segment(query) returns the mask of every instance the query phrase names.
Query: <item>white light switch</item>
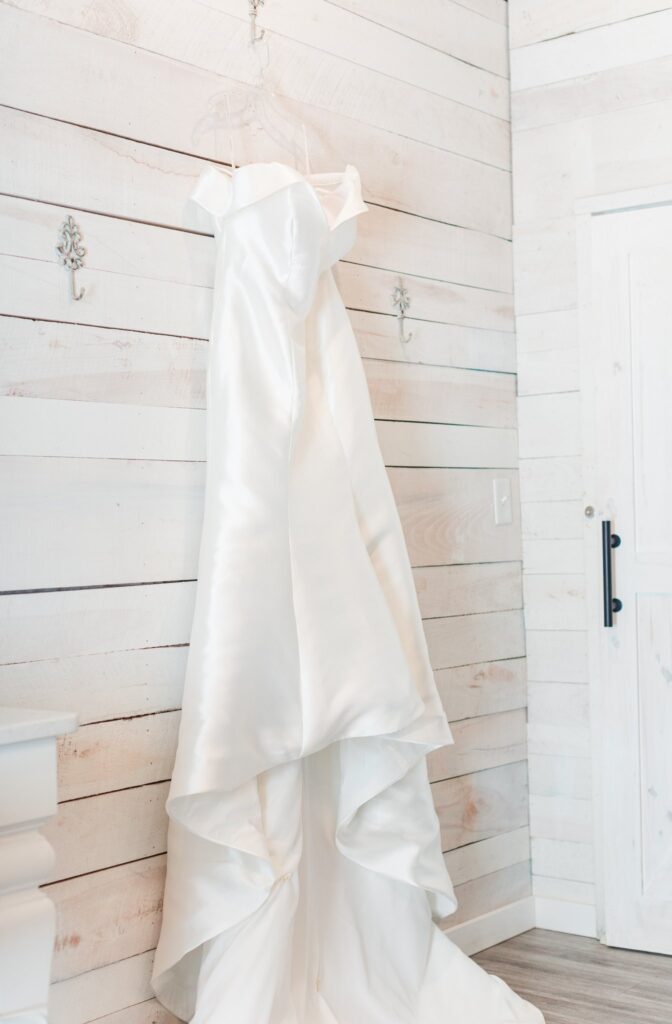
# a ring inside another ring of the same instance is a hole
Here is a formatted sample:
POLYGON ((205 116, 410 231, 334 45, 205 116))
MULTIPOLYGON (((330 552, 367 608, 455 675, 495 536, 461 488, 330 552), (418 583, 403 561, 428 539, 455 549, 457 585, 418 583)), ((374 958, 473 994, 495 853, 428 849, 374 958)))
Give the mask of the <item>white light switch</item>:
POLYGON ((509 478, 497 478, 493 480, 493 492, 495 525, 509 525, 513 522, 512 507, 511 484, 509 478))

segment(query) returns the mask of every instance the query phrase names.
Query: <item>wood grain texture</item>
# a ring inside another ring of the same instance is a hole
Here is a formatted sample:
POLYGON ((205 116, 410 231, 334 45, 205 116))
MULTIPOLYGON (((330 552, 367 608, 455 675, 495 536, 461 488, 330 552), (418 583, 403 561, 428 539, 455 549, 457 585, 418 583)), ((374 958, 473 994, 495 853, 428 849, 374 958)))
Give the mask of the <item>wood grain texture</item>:
POLYGON ((57 928, 52 979, 59 981, 154 948, 158 937, 165 871, 165 856, 117 866, 102 872, 95 872, 46 886, 44 890, 56 904, 57 928))
MULTIPOLYGON (((27 591, 0 595, 0 688, 18 705, 78 707, 82 728, 60 752, 62 811, 51 827, 58 860, 50 889, 60 918, 52 1015, 57 1024, 174 1024, 151 996, 148 980, 160 917, 167 794, 189 641, 202 495, 205 389, 214 247, 207 225, 187 198, 205 163, 229 164, 230 139, 197 123, 213 97, 250 80, 246 13, 235 0, 204 7, 195 0, 176 0, 157 23, 155 0, 129 0, 123 10, 98 0, 20 0, 0 6, 7 55, 0 95, 0 124, 9 157, 0 161, 1 472, 16 513, 0 562, 2 589, 27 591), (82 227, 87 248, 86 301, 74 307, 53 256, 55 230, 71 210, 82 227)), ((369 210, 338 277, 364 362, 381 447, 402 516, 439 687, 459 742, 440 768, 436 791, 449 863, 463 892, 460 921, 529 893, 524 757, 525 662, 522 635, 521 525, 517 509, 516 355, 513 329, 508 62, 504 0, 432 1, 432 16, 370 1, 280 0, 261 11, 260 20, 271 32, 273 86, 284 109, 306 121, 314 169, 358 165, 369 210), (493 527, 492 480, 511 478, 516 512, 512 527, 493 527), (412 295, 411 343, 401 344, 389 297, 401 277, 412 295)), ((262 133, 237 136, 242 161, 288 159, 262 133)))
POLYGON ((509 26, 511 48, 527 46, 537 42, 627 20, 665 9, 671 5, 664 0, 578 0, 566 0, 560 5, 547 3, 543 0, 511 0, 509 26))
MULTIPOLYGON (((1 99, 6 105, 164 147, 194 153, 194 111, 208 111, 208 102, 228 84, 222 75, 200 69, 90 33, 84 40, 68 26, 17 10, 4 14, 8 60, 1 99), (30 61, 13 62, 13 57, 30 39, 30 61), (113 88, 101 68, 117 68, 113 88), (162 94, 160 111, 152 97, 162 94), (179 111, 185 112, 180 129, 179 111)), ((376 203, 508 238, 511 217, 509 172, 369 125, 363 134, 359 122, 330 111, 328 136, 321 131, 326 116, 319 107, 293 102, 294 113, 307 124, 312 142, 311 161, 316 170, 355 163, 367 183, 365 197, 376 203), (444 188, 434 189, 440 179, 444 188)), ((244 162, 275 157, 274 144, 264 136, 255 136, 255 148, 246 145, 244 162)), ((212 142, 208 135, 199 155, 213 159, 212 142)), ((240 22, 239 36, 242 53, 246 23, 240 22)))
POLYGON ((466 921, 475 919, 519 899, 523 899, 532 893, 532 883, 529 860, 522 861, 487 874, 477 879, 455 886, 455 893, 458 900, 458 907, 455 913, 441 921, 441 927, 454 927, 466 921))
POLYGON ((526 754, 526 714, 524 708, 451 723, 454 744, 429 754, 428 761, 430 781, 438 781, 482 770, 525 760, 526 754))
POLYGON ((665 1024, 668 1018, 672 989, 668 959, 658 955, 607 947, 593 939, 547 931, 538 928, 475 955, 475 959, 483 968, 500 976, 522 996, 537 1005, 545 1015, 546 1024, 611 1024, 616 1020, 625 1024, 665 1024))
POLYGON ((527 769, 524 761, 509 765, 489 769, 470 775, 434 783, 433 788, 435 802, 442 824, 441 834, 444 852, 515 829, 525 827, 528 823, 527 782, 527 769))
MULTIPOLYGON (((0 463, 1 483, 12 504, 6 504, 2 525, 7 542, 0 561, 0 588, 5 591, 58 587, 195 579, 202 512, 204 466, 200 463, 137 460, 6 457, 0 463), (29 545, 35 557, 28 563, 24 557, 29 545)), ((520 521, 516 514, 511 525, 495 527, 492 509, 492 470, 415 469, 395 468, 388 470, 413 566, 484 561, 516 561, 520 559, 520 521)), ((517 480, 515 471, 506 471, 512 485, 514 508, 517 512, 517 480)))
POLYGON ((526 703, 526 666, 524 657, 443 669, 435 672, 436 683, 449 719, 454 721, 524 707, 526 703))
MULTIPOLYGON (((24 199, 64 205, 146 223, 209 234, 210 228, 196 205, 186 201, 206 163, 204 159, 118 138, 108 138, 95 131, 6 108, 0 108, 0 123, 16 159, 0 168, 1 190, 24 199), (80 160, 90 165, 90 175, 85 179, 72 163, 74 151, 80 160), (47 137, 52 161, 47 166, 39 157, 42 138, 47 137), (32 165, 25 173, 19 170, 23 161, 32 165)), ((511 243, 485 233, 461 228, 370 203, 367 215, 360 220, 357 239, 347 261, 386 268, 399 273, 413 273, 429 278, 479 286, 506 293, 512 291, 511 243)))
POLYGON ((552 39, 513 50, 511 54, 511 88, 513 92, 618 67, 633 65, 669 55, 672 38, 672 10, 661 1, 652 13, 641 13, 639 17, 612 16, 611 23, 568 33, 557 39, 552 39))
POLYGON ((51 1024, 83 1024, 120 1010, 125 1012, 128 1008, 151 999, 152 995, 149 979, 152 967, 154 950, 150 950, 115 962, 52 985, 49 1003, 49 1012, 51 1024))

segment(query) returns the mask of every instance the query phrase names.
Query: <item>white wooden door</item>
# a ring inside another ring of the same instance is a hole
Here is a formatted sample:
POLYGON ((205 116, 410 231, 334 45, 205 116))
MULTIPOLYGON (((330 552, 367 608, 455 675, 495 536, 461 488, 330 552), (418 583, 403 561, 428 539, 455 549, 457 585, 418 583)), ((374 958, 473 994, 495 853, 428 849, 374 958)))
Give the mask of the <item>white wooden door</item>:
POLYGON ((590 348, 593 393, 586 396, 594 449, 586 496, 596 513, 587 519, 589 576, 595 582, 587 595, 595 675, 592 717, 595 742, 596 812, 598 819, 598 892, 601 898, 601 936, 608 944, 672 954, 672 205, 659 205, 591 216, 591 258, 586 343, 590 348), (611 552, 614 595, 624 603, 611 629, 603 625, 600 520, 607 518, 623 543, 611 552))

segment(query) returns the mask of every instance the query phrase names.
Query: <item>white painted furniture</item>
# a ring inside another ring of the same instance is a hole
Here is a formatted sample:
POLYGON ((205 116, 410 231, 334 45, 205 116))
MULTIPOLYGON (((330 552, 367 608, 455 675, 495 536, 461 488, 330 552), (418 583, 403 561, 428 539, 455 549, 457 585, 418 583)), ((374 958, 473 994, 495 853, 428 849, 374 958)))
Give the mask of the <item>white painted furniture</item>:
POLYGON ((52 848, 39 831, 40 826, 55 814, 57 805, 56 737, 76 729, 76 717, 73 713, 28 710, 0 707, 0 1023, 5 1024, 45 1024, 55 925, 55 912, 52 902, 37 888, 50 877, 54 861, 52 848))

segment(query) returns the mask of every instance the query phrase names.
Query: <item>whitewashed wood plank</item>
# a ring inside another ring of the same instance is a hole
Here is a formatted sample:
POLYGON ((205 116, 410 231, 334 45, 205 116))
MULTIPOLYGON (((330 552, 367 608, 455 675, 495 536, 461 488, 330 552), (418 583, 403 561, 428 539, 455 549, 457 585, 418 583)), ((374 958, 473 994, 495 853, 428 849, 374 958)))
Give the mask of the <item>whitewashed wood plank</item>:
POLYGON ((521 396, 555 394, 562 392, 577 392, 580 385, 580 369, 579 350, 575 348, 565 348, 558 350, 548 350, 521 355, 519 360, 518 379, 518 394, 521 396))
POLYGON ((373 400, 375 416, 380 419, 425 421, 496 427, 514 428, 516 424, 515 377, 507 374, 494 374, 410 364, 402 368, 397 364, 380 360, 365 362, 365 372, 373 400))
MULTIPOLYGON (((191 408, 205 408, 205 380, 208 352, 205 340, 177 338, 5 317, 0 323, 3 331, 0 391, 4 396, 191 408)), ((380 418, 421 420, 426 412, 434 422, 460 423, 462 419, 480 426, 511 427, 515 424, 515 378, 501 375, 434 370, 430 366, 409 368, 398 366, 394 374, 392 339, 397 339, 393 317, 357 314, 354 318, 361 348, 379 358, 376 362, 365 362, 376 413, 380 418)))
POLYGON ((486 470, 390 469, 389 474, 407 542, 414 565, 436 565, 467 562, 520 560, 521 552, 516 473, 507 472, 512 488, 513 523, 507 526, 495 526, 492 505, 492 473, 486 470))
POLYGON ((69 401, 2 397, 0 401, 0 456, 12 455, 117 459, 140 459, 202 462, 206 459, 205 410, 143 406, 102 402, 69 401))
MULTIPOLYGON (((115 588, 59 594, 27 595, 0 598, 3 613, 0 635, 9 664, 0 667, 0 690, 6 703, 19 707, 71 709, 76 706, 80 725, 171 710, 180 707, 195 588, 193 583, 147 587, 115 588), (87 653, 99 646, 105 653, 87 653), (149 612, 155 613, 156 623, 149 621, 149 612)), ((517 563, 493 564, 416 569, 414 575, 424 615, 468 615, 522 606, 520 567, 517 563)), ((454 719, 505 710, 525 705, 522 662, 499 662, 473 668, 441 671, 439 684, 454 719)))
POLYGON ((523 575, 525 622, 528 629, 533 630, 545 629, 576 630, 584 629, 586 624, 585 586, 583 575, 539 575, 523 575))
POLYGON ((153 998, 144 1002, 130 1006, 114 1013, 98 1018, 96 1024, 180 1024, 179 1020, 156 1000, 153 998))
MULTIPOLYGON (((512 296, 503 293, 405 275, 403 281, 409 292, 413 306, 413 317, 444 323, 450 323, 490 330, 506 331, 514 329, 512 296)), ((337 267, 337 280, 346 305, 351 308, 384 312, 390 309, 390 298, 399 281, 399 276, 388 271, 342 262, 337 267), (372 293, 378 297, 372 306, 372 293)))
MULTIPOLYGON (((4 664, 71 658, 79 656, 188 644, 196 590, 194 581, 145 586, 115 587, 0 596, 0 657, 4 664)), ((93 715, 101 705, 94 698, 90 707, 93 715)))
POLYGON ((370 203, 367 214, 359 219, 356 243, 347 255, 347 261, 391 270, 400 274, 411 273, 437 280, 486 288, 505 293, 511 293, 513 289, 512 245, 509 240, 474 230, 459 227, 370 203))
POLYGON ((594 852, 592 844, 536 838, 531 843, 534 874, 552 877, 585 882, 593 882, 595 877, 594 860, 594 852))
MULTIPOLYGON (((167 820, 163 806, 167 793, 167 783, 99 795, 61 804, 58 817, 48 831, 49 840, 55 844, 58 858, 53 880, 72 877, 76 874, 102 870, 108 867, 157 854, 165 851, 167 820)), ((459 884, 522 861, 529 859, 529 833, 526 826, 446 853, 446 863, 454 884, 459 884)))
POLYGON ((573 880, 562 879, 540 876, 535 874, 533 878, 533 891, 535 898, 554 899, 590 905, 594 906, 596 901, 594 884, 573 880))
POLYGON ((52 1024, 85 1024, 106 1015, 152 998, 152 992, 149 980, 153 964, 154 951, 150 950, 115 962, 52 985, 49 1000, 49 1019, 52 1024))
POLYGON ((423 6, 423 16, 418 18, 418 12, 412 6, 390 4, 382 0, 334 0, 336 6, 398 33, 478 67, 486 69, 504 77, 508 77, 508 41, 506 27, 465 8, 458 3, 441 0, 427 0, 423 6))
POLYGON ((524 653, 524 636, 522 611, 498 612, 425 620, 424 627, 433 668, 440 669, 493 660, 521 657, 524 653))
POLYGON ((168 782, 162 782, 60 803, 58 815, 46 826, 45 832, 56 853, 56 862, 50 881, 56 881, 165 853, 167 837, 167 816, 165 812, 165 803, 168 793, 168 782))
POLYGON ((454 885, 459 885, 495 871, 529 860, 530 854, 529 828, 524 827, 445 853, 444 859, 454 885))
MULTIPOLYGON (((557 218, 573 217, 576 198, 591 195, 594 191, 594 166, 592 158, 592 123, 588 118, 514 132, 513 147, 515 215, 518 228, 529 227, 557 218)), ((539 96, 539 101, 543 104, 544 98, 539 96)))
MULTIPOLYGON (((0 193, 171 227, 208 232, 197 207, 187 199, 205 164, 203 160, 7 108, 0 108, 0 128, 12 158, 0 166, 0 193)), ((512 288, 511 244, 507 240, 371 204, 367 215, 359 220, 357 241, 348 255, 349 261, 382 267, 401 274, 412 272, 431 278, 510 292, 512 288)))
POLYGON ((526 682, 525 659, 519 658, 444 669, 435 672, 435 678, 443 705, 450 720, 457 720, 525 707, 526 703, 526 682))
POLYGON ((578 392, 565 392, 560 394, 524 396, 520 396, 518 400, 519 434, 519 451, 521 459, 532 458, 580 455, 581 449, 581 431, 580 396, 578 392))
MULTIPOLYGON (((373 22, 357 17, 333 4, 319 3, 319 15, 313 9, 309 18, 301 0, 286 0, 281 9, 267 7, 258 20, 277 35, 287 31, 287 17, 292 16, 292 35, 321 49, 374 69, 391 78, 401 78, 441 95, 449 96, 466 105, 491 112, 503 118, 509 117, 506 102, 506 84, 502 85, 501 76, 490 74, 437 51, 433 52, 415 40, 393 34, 373 22)), ((238 17, 243 17, 235 0, 220 0, 220 6, 238 17)), ((469 0, 483 4, 485 0, 469 0)))
MULTIPOLYGON (((178 712, 161 713, 82 726, 76 735, 61 743, 59 750, 59 792, 64 800, 78 802, 83 797, 159 782, 171 776, 177 734, 178 712)), ((492 764, 505 763, 524 755, 524 712, 520 710, 492 716, 489 723, 482 719, 470 719, 456 727, 457 735, 466 734, 458 754, 446 753, 454 769, 440 768, 463 773, 492 764), (472 751, 471 744, 473 730, 487 738, 481 740, 485 750, 472 751)), ((433 620, 434 624, 450 628, 449 657, 462 659, 479 656, 491 649, 496 653, 511 647, 510 633, 515 625, 508 614, 458 617, 447 620, 433 620)), ((518 645, 522 650, 522 640, 518 629, 518 645)), ((49 670, 43 661, 37 666, 49 670)))
POLYGON ((456 887, 455 893, 458 900, 458 907, 455 913, 440 922, 440 928, 455 927, 466 921, 474 920, 485 914, 529 896, 532 892, 532 883, 529 861, 525 861, 491 873, 478 879, 467 882, 456 887))
POLYGON ((44 890, 56 904, 57 928, 52 975, 53 981, 59 981, 154 948, 158 937, 165 872, 165 856, 160 856, 48 885, 44 890))
POLYGON ((0 395, 34 399, 92 402, 124 403, 179 408, 205 408, 205 387, 208 347, 205 339, 184 338, 9 317, 1 317, 0 324, 2 332, 0 370, 0 395))
POLYGON ((567 349, 578 349, 578 336, 577 313, 574 309, 516 316, 517 350, 520 358, 543 352, 557 352, 567 349))
POLYGON ((597 195, 660 184, 667 184, 672 176, 672 141, 665 129, 672 110, 672 100, 608 113, 594 119, 591 126, 591 139, 594 155, 594 190, 597 195))
POLYGON ((7 499, 1 519, 5 545, 0 562, 0 586, 3 591, 61 587, 195 579, 203 504, 204 465, 199 463, 174 463, 115 460, 5 457, 0 462, 0 474, 7 499))
POLYGON ((561 217, 544 223, 516 226, 514 230, 515 240, 514 284, 516 299, 516 312, 518 316, 535 313, 575 308, 577 301, 575 218, 561 217))
MULTIPOLYGON (((490 54, 490 62, 471 60, 472 72, 456 72, 453 61, 442 56, 436 44, 429 50, 418 45, 409 32, 400 38, 380 28, 374 18, 355 18, 335 4, 320 2, 313 5, 309 16, 300 0, 284 0, 281 10, 260 11, 259 22, 272 26, 273 83, 275 94, 362 122, 453 151, 467 150, 466 155, 507 166, 505 110, 496 118, 480 109, 489 108, 472 89, 469 106, 450 99, 444 84, 440 90, 421 88, 408 61, 427 63, 481 87, 492 86, 494 92, 506 92, 508 81, 502 86, 489 74, 477 74, 476 67, 508 79, 508 57, 505 29, 457 9, 460 21, 476 23, 483 40, 480 50, 490 54), (376 69, 374 48, 383 49, 388 64, 391 51, 406 51, 405 74, 383 75, 376 69), (371 45, 365 51, 362 37, 369 36, 371 45)), ((18 0, 21 7, 128 44, 239 81, 252 82, 254 72, 246 51, 249 31, 246 14, 234 0, 221 0, 217 7, 204 7, 190 0, 178 0, 166 14, 158 34, 151 0, 129 0, 129 16, 123 23, 92 17, 86 5, 48 0, 18 0), (226 48, 212 49, 211 38, 226 39, 226 48)), ((459 38, 463 38, 467 26, 461 24, 459 38)), ((449 20, 445 11, 438 24, 449 20)))
POLYGON ((529 789, 531 793, 544 797, 564 797, 589 801, 592 797, 591 760, 589 756, 578 757, 559 754, 544 754, 530 753, 528 757, 529 789))
POLYGON ((583 573, 585 568, 584 557, 584 544, 582 539, 527 539, 524 535, 523 540, 523 564, 525 573, 565 573, 578 574, 583 573))
POLYGON ((628 65, 514 93, 512 97, 512 114, 515 127, 521 130, 598 116, 610 112, 615 112, 672 98, 672 57, 667 55, 655 60, 650 60, 635 66, 628 65))
POLYGON ((669 55, 672 47, 672 10, 668 9, 598 27, 512 50, 511 56, 511 88, 514 92, 619 67, 631 65, 669 55))
MULTIPOLYGON (((228 152, 221 153, 221 131, 218 150, 208 136, 198 149, 194 146, 195 110, 207 113, 209 101, 227 85, 224 77, 89 33, 84 38, 63 24, 15 10, 5 14, 7 57, 1 99, 6 105, 169 148, 194 153, 213 159, 230 159, 228 152), (17 48, 24 51, 24 60, 15 62, 17 48), (159 110, 154 96, 163 96, 159 110)), ((365 183, 365 197, 379 204, 507 237, 511 218, 510 172, 372 127, 363 130, 357 121, 304 104, 295 107, 310 131, 312 164, 316 170, 332 170, 349 162, 357 165, 365 183)), ((255 134, 255 148, 245 147, 245 161, 288 158, 266 134, 255 134)))
MULTIPOLYGON (((151 949, 157 938, 165 863, 163 855, 51 884, 44 889, 57 905, 58 925, 54 966, 54 979, 59 981, 151 949)), ((525 766, 522 762, 438 783, 433 786, 440 814, 448 811, 443 828, 444 849, 448 850, 462 844, 454 841, 462 837, 475 841, 524 827, 526 823, 525 766)))
POLYGON ((78 283, 86 289, 87 304, 81 310, 69 299, 69 284, 63 269, 53 262, 0 255, 0 311, 11 316, 32 317, 77 323, 87 323, 93 326, 148 331, 162 334, 174 331, 177 336, 207 337, 211 318, 211 292, 209 288, 177 284, 84 268, 79 272, 78 283))
POLYGON ((668 0, 563 0, 563 4, 549 3, 545 0, 510 0, 509 30, 511 47, 516 48, 556 37, 578 33, 592 28, 623 21, 670 7, 668 0))
POLYGON ((526 756, 526 714, 524 708, 497 714, 471 718, 451 724, 454 743, 433 752, 428 757, 428 766, 430 781, 434 782, 524 760, 526 756))
POLYGON ((547 681, 588 682, 588 668, 587 635, 584 631, 555 630, 528 630, 526 635, 527 647, 527 668, 530 681, 547 681))
MULTIPOLYGON (((190 461, 206 461, 206 412, 201 410, 160 408, 134 405, 0 397, 0 455, 52 456, 190 461)), ((446 425, 384 421, 376 424, 383 457, 389 466, 478 467, 514 468, 516 464, 516 431, 446 425)))
POLYGON ((530 754, 535 754, 551 756, 556 754, 567 757, 591 757, 591 738, 588 687, 582 684, 560 683, 530 683, 528 690, 528 747, 530 754))
POLYGON ((396 317, 354 310, 350 310, 349 315, 357 336, 361 354, 365 356, 401 362, 418 363, 515 373, 515 335, 511 332, 472 328, 462 325, 439 324, 407 318, 407 329, 413 333, 409 343, 400 342, 396 317))
POLYGON ((531 504, 535 502, 580 500, 583 495, 582 468, 580 455, 545 458, 520 459, 519 470, 522 502, 531 504))
MULTIPOLYGON (((120 327, 196 337, 209 337, 211 294, 214 271, 215 246, 210 238, 182 231, 174 231, 93 214, 79 214, 78 222, 88 248, 86 266, 78 274, 88 294, 84 309, 70 301, 63 270, 52 255, 54 231, 69 212, 64 208, 7 197, 0 197, 3 264, 10 280, 0 292, 0 310, 6 314, 82 322, 83 317, 93 325, 120 327)), ((513 329, 511 298, 496 292, 409 276, 404 279, 414 302, 414 315, 420 319, 441 320, 489 329, 513 329)), ((346 306, 386 313, 390 308, 390 296, 399 279, 394 272, 344 263, 339 267, 338 280, 346 306)))
MULTIPOLYGON (((2 335, 0 369, 0 395, 78 401, 116 402, 186 408, 204 408, 208 347, 205 339, 189 339, 6 317, 0 320, 2 335)), ((458 368, 505 370, 512 367, 514 336, 417 322, 413 322, 413 341, 407 346, 399 344, 395 317, 355 312, 350 314, 363 357, 410 363, 418 362, 449 365, 455 359, 458 368)), ((487 406, 486 394, 475 387, 478 378, 473 377, 467 389, 476 408, 487 406)), ((469 378, 463 375, 455 378, 457 401, 469 378)), ((442 415, 442 406, 436 401, 434 416, 442 415)))
MULTIPOLYGON (((181 646, 188 644, 195 596, 195 582, 141 586, 113 587, 0 597, 0 649, 7 668, 2 683, 20 706, 72 706, 75 693, 82 721, 97 721, 177 707, 186 652, 181 646), (77 691, 77 679, 87 691, 77 691)), ((519 565, 507 563, 491 565, 414 570, 423 612, 466 615, 478 610, 503 610, 506 605, 521 606, 519 565), (446 584, 447 576, 456 582, 455 588, 446 584)), ((473 710, 453 717, 467 717, 472 713, 485 713, 495 697, 494 688, 501 686, 503 701, 517 700, 523 684, 522 665, 516 662, 477 666, 461 675, 446 674, 446 687, 452 678, 455 693, 464 688, 464 703, 456 702, 453 707, 468 706, 473 710)), ((491 710, 507 710, 511 705, 506 703, 491 710)))
POLYGON ((553 540, 582 539, 585 519, 582 503, 575 501, 539 501, 535 502, 526 502, 521 506, 523 539, 553 540))
POLYGON ((517 464, 517 435, 515 430, 427 423, 378 421, 376 427, 379 442, 385 463, 389 466, 463 468, 515 468, 517 464))
POLYGON ((130 719, 98 723, 82 727, 65 742, 59 742, 58 760, 59 799, 64 800, 77 800, 86 796, 163 781, 171 777, 176 747, 180 713, 173 711, 130 719))
MULTIPOLYGON (((195 579, 203 499, 204 465, 200 463, 54 458, 5 457, 0 462, 0 473, 7 500, 2 521, 5 543, 0 564, 0 586, 3 591, 195 579)), ((495 527, 491 506, 492 470, 392 468, 389 472, 413 565, 417 566, 467 562, 520 560, 520 519, 516 513, 512 525, 495 527)), ((518 506, 516 473, 506 471, 511 479, 514 511, 518 506)))
MULTIPOLYGON (((194 583, 155 585, 5 596, 0 599, 2 652, 7 667, 1 679, 19 705, 71 707, 80 682, 88 681, 88 688, 77 697, 83 721, 100 721, 109 717, 143 714, 177 708, 183 673, 186 644, 190 635, 196 587, 194 583)), ((470 664, 469 668, 439 672, 436 679, 452 719, 523 707, 524 671, 522 660, 503 660, 494 664, 470 664)), ((456 594, 449 609, 454 613, 499 602, 492 592, 481 599, 474 596, 480 588, 472 567, 470 575, 474 585, 461 600, 456 594)), ((463 624, 470 615, 462 613, 463 624)))
POLYGON ((463 6, 503 25, 508 25, 508 4, 507 0, 455 0, 463 6))
POLYGON ((502 833, 525 827, 528 823, 527 794, 527 774, 525 762, 519 763, 486 770, 433 784, 432 789, 441 824, 442 844, 444 852, 502 833))
POLYGON ((551 796, 539 796, 532 794, 530 798, 530 831, 533 838, 557 839, 587 843, 592 842, 592 813, 590 800, 551 796))
POLYGON ((427 619, 435 617, 515 609, 522 607, 522 582, 520 565, 514 562, 469 565, 431 566, 415 568, 414 579, 422 616, 427 619))
MULTIPOLYGON (((24 652, 33 656, 32 660, 0 667, 0 691, 6 704, 13 707, 67 710, 76 708, 80 725, 113 719, 173 710, 180 707, 186 668, 187 646, 152 647, 136 650, 120 650, 97 654, 81 654, 71 657, 48 659, 39 658, 44 649, 42 638, 36 635, 32 639, 31 650, 24 652)), ((184 619, 174 636, 188 635, 190 621, 185 607, 184 619)), ((119 646, 133 641, 121 632, 113 641, 119 646)), ((156 598, 170 615, 161 591, 157 587, 156 598)), ((88 608, 89 620, 103 632, 88 608)), ((183 585, 193 592, 193 583, 183 585)), ((36 614, 34 621, 39 626, 40 617, 36 614)))
MULTIPOLYGON (((604 194, 667 184, 672 176, 672 142, 665 128, 672 114, 672 102, 668 100, 660 103, 649 103, 642 106, 619 110, 590 119, 589 133, 584 151, 591 154, 590 166, 591 172, 590 194, 604 194)), ((560 265, 557 272, 567 275, 572 253, 568 252, 564 262, 564 272, 560 265)), ((564 217, 549 223, 557 225, 564 223, 564 217)), ((538 225, 538 232, 544 233, 544 225, 538 225)))

